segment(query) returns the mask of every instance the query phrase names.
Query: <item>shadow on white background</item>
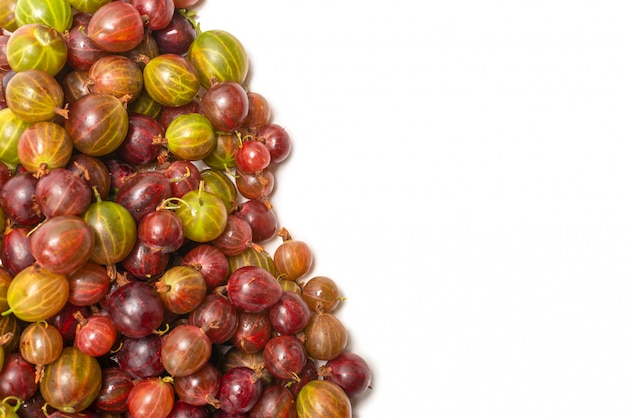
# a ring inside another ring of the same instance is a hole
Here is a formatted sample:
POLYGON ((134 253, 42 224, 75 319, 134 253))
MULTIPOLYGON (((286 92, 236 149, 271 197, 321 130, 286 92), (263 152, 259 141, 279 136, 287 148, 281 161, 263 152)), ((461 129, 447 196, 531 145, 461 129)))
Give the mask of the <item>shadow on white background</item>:
POLYGON ((626 414, 626 36, 623 23, 626 6, 618 1, 579 2, 545 1, 508 2, 480 1, 379 2, 357 1, 303 3, 284 0, 205 0, 200 10, 202 29, 223 29, 237 36, 247 49, 253 71, 249 89, 264 94, 273 107, 274 121, 285 127, 293 140, 292 156, 277 171, 273 202, 281 224, 310 245, 316 257, 312 274, 335 278, 347 299, 338 314, 350 332, 350 348, 372 363, 374 391, 356 404, 355 417, 368 418, 407 416, 426 418, 548 417, 623 418, 626 414))

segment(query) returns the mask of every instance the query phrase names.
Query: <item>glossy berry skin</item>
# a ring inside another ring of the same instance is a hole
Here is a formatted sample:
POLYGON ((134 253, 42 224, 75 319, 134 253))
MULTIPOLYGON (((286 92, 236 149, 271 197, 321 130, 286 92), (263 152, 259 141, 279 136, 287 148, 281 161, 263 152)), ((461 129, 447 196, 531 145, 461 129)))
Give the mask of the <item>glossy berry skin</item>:
POLYGON ((31 253, 39 265, 54 273, 69 274, 77 270, 87 262, 93 249, 95 240, 93 230, 81 217, 73 215, 59 215, 46 220, 37 227, 30 236, 31 253))
POLYGON ((7 293, 7 298, 11 311, 20 319, 27 322, 35 322, 45 320, 58 313, 65 305, 69 295, 69 284, 65 275, 50 272, 35 263, 23 269, 14 277, 9 286, 7 293))
POLYGON ((30 23, 18 27, 12 34, 8 41, 6 52, 8 62, 12 69, 17 72, 32 69, 39 69, 53 76, 57 75, 65 65, 67 58, 67 48, 62 34, 53 28, 44 24, 38 23, 30 23))
POLYGON ((62 88, 58 81, 51 75, 42 70, 34 69, 17 72, 9 81, 5 90, 5 99, 9 108, 21 119, 30 123, 35 122, 51 120, 57 115, 58 110, 62 108, 64 103, 64 96, 62 88))
POLYGON ((278 220, 274 210, 266 205, 262 200, 256 199, 251 199, 241 204, 235 215, 244 219, 251 225, 253 241, 257 243, 261 243, 270 239, 275 235, 278 229, 278 220))
POLYGON ((257 402, 254 407, 249 413, 249 418, 262 418, 266 417, 283 418, 298 418, 295 403, 295 399, 292 393, 285 386, 278 384, 272 384, 264 389, 262 396, 257 402))
POLYGON ((40 211, 47 217, 52 217, 62 215, 81 215, 87 208, 91 202, 92 192, 88 184, 83 178, 66 168, 57 168, 51 170, 38 180, 35 190, 35 196, 40 211))
POLYGON ((91 204, 84 213, 83 217, 94 231, 95 237, 94 249, 91 253, 90 260, 96 263, 104 265, 111 265, 124 260, 133 248, 137 239, 136 224, 131 214, 121 205, 115 202, 109 201, 98 201, 91 204))
POLYGON ((36 225, 42 220, 42 216, 35 206, 36 187, 38 180, 32 173, 23 172, 14 175, 7 181, 0 191, 0 204, 6 217, 17 225, 28 227, 36 225))
POLYGON ((362 357, 355 353, 350 351, 344 351, 343 353, 321 366, 319 370, 320 375, 326 380, 334 383, 341 387, 351 399, 352 398, 359 396, 366 392, 369 387, 371 380, 371 371, 368 365, 362 357))
POLYGON ((127 178, 119 188, 116 197, 116 202, 127 210, 136 222, 139 223, 143 217, 152 212, 162 203, 162 201, 171 197, 171 189, 169 180, 161 171, 143 171, 127 178))
POLYGON ((116 289, 110 296, 110 308, 111 317, 117 329, 123 334, 129 337, 136 338, 144 337, 150 334, 160 326, 163 320, 164 314, 164 307, 155 289, 150 285, 143 282, 133 281, 116 289))
POLYGON ((204 329, 211 342, 215 344, 225 344, 234 334, 237 327, 239 317, 239 313, 229 300, 221 295, 214 293, 209 293, 204 299, 188 316, 188 324, 204 329))
POLYGON ((133 418, 166 418, 173 407, 175 399, 173 387, 171 383, 161 378, 156 377, 146 379, 139 382, 132 388, 127 399, 128 411, 133 418))
POLYGON ((322 380, 315 380, 306 384, 300 391, 296 399, 296 407, 299 418, 348 418, 352 417, 352 406, 348 397, 342 389, 334 383, 322 380))
POLYGON ((93 15, 88 26, 88 36, 97 46, 106 51, 116 53, 129 51, 138 45, 142 41, 144 34, 144 26, 142 18, 139 12, 133 5, 120 1, 114 1, 106 4, 100 7, 93 15))
POLYGON ((204 300, 206 293, 206 283, 203 276, 199 271, 192 267, 183 265, 176 265, 167 269, 159 279, 158 283, 159 295, 166 309, 171 312, 177 314, 187 314, 193 311, 204 300))
POLYGON ((234 271, 228 279, 227 290, 229 298, 235 307, 244 312, 260 312, 267 309, 276 303, 280 298, 282 294, 282 289, 279 283, 267 270, 256 266, 244 266, 234 271))
POLYGON ((162 29, 167 26, 172 19, 175 9, 175 5, 173 0, 132 0, 132 3, 144 18, 144 22, 146 22, 146 27, 152 31, 162 29))
POLYGON ((44 24, 53 28, 60 33, 69 29, 72 23, 72 10, 68 0, 56 0, 54 3, 47 0, 20 0, 16 2, 15 15, 16 22, 20 27, 26 24, 37 23, 44 24))
POLYGON ((267 168, 271 160, 271 155, 268 148, 261 142, 252 140, 244 141, 235 156, 235 162, 238 169, 245 173, 255 173, 260 172, 267 168))
POLYGON ((330 360, 340 355, 345 349, 347 345, 348 335, 346 328, 336 316, 330 313, 316 313, 312 314, 308 324, 304 329, 305 345, 308 354, 312 357, 319 360, 330 360))
POLYGON ((292 143, 291 139, 284 127, 274 123, 270 123, 262 126, 257 130, 256 135, 257 139, 263 142, 270 152, 271 162, 275 164, 280 163, 287 159, 291 151, 292 143))
POLYGON ((143 88, 143 81, 142 72, 138 64, 126 56, 115 54, 109 54, 98 59, 88 68, 88 84, 92 93, 97 93, 110 94, 127 103, 135 99, 141 92, 143 88))
POLYGON ((102 315, 93 315, 80 322, 77 328, 74 344, 79 350, 88 355, 94 357, 99 357, 108 353, 113 347, 117 338, 117 331, 113 322, 109 317, 102 315))
POLYGON ((109 290, 110 280, 105 267, 88 260, 81 268, 67 276, 70 290, 68 302, 76 306, 88 306, 96 304, 106 296, 109 290))
POLYGON ((164 147, 157 141, 164 136, 164 130, 161 124, 155 118, 145 115, 134 113, 129 115, 128 131, 124 140, 118 149, 121 158, 127 163, 137 165, 143 165, 155 161, 159 153, 164 147))
POLYGON ((102 380, 102 371, 96 359, 83 353, 77 347, 66 347, 59 358, 45 367, 44 374, 39 386, 40 392, 49 405, 64 412, 73 413, 85 410, 95 399, 100 391, 102 380), (81 373, 75 372, 81 369, 81 373))
POLYGON ((69 116, 65 123, 65 127, 73 141, 75 149, 89 156, 99 157, 110 153, 117 149, 125 139, 128 128, 128 114, 123 104, 114 95, 99 93, 91 93, 80 98, 70 107, 69 116))
POLYGON ((153 32, 153 36, 162 54, 175 54, 184 55, 197 35, 197 33, 191 22, 180 13, 174 13, 170 22, 163 28, 153 32))
POLYGON ((201 107, 204 114, 211 122, 216 130, 222 132, 231 132, 242 125, 248 113, 249 106, 247 93, 240 84, 230 81, 225 81, 214 84, 202 94, 201 107))
POLYGON ((161 352, 162 361, 166 371, 172 376, 186 376, 200 370, 209 359, 211 355, 212 349, 211 342, 202 329, 191 325, 179 325, 164 337, 161 352))
POLYGON ((234 346, 243 353, 250 354, 258 353, 262 351, 266 344, 272 336, 273 330, 266 311, 252 313, 246 312, 240 313, 239 320, 231 341, 234 346))
POLYGON ((250 411, 254 406, 262 393, 262 383, 255 374, 255 371, 246 367, 236 367, 224 373, 221 379, 221 384, 218 396, 221 411, 233 414, 237 413, 241 414, 250 411))
POLYGON ((208 88, 216 81, 233 81, 239 83, 243 83, 248 73, 249 64, 247 55, 243 46, 237 38, 228 32, 221 30, 209 30, 201 33, 196 37, 190 46, 188 52, 189 59, 197 69, 203 86, 208 88))
POLYGON ((167 106, 178 107, 192 102, 199 90, 200 86, 200 80, 196 69, 185 57, 175 54, 164 54, 152 59, 145 67, 144 72, 145 88, 150 97, 163 106, 167 106))
POLYGON ((181 400, 191 405, 198 406, 202 406, 211 405, 215 407, 219 406, 216 397, 219 391, 221 374, 217 367, 210 362, 206 362, 198 371, 188 375, 174 378, 174 388, 176 393, 181 400))
POLYGON ((121 347, 115 355, 118 364, 121 369, 133 379, 138 380, 144 379, 150 377, 155 377, 163 374, 165 370, 161 359, 162 337, 156 334, 150 334, 144 337, 138 338, 123 337, 121 341, 121 347))
POLYGON ((287 239, 276 248, 274 255, 275 266, 281 278, 288 280, 295 280, 304 276, 311 268, 313 264, 313 255, 309 246, 303 241, 299 240, 287 239))
POLYGON ((94 402, 94 406, 100 411, 113 414, 120 414, 126 411, 126 402, 131 389, 134 385, 132 379, 128 374, 118 367, 107 367, 102 370, 102 383, 101 388, 94 402))
POLYGON ((228 258, 217 248, 210 244, 201 244, 196 246, 186 253, 182 260, 182 264, 192 266, 202 273, 206 283, 207 291, 212 290, 226 281, 229 270, 228 258))
POLYGON ((32 124, 23 132, 18 142, 18 156, 23 168, 30 172, 39 176, 47 170, 66 166, 71 157, 72 151, 72 140, 63 127, 51 121, 41 121, 32 124))
POLYGON ((270 339, 266 344, 263 350, 263 357, 265 366, 272 375, 280 379, 297 379, 297 375, 302 371, 307 361, 307 354, 303 344, 298 338, 292 335, 278 335, 270 339))
POLYGON ((156 210, 146 214, 139 222, 137 231, 139 240, 152 249, 167 253, 171 253, 178 250, 184 244, 184 234, 182 221, 173 211, 167 210, 156 210))
POLYGON ((15 396, 21 399, 29 399, 37 392, 38 386, 36 382, 35 366, 25 360, 23 356, 18 352, 6 354, 3 367, 0 371, 0 397, 4 398, 8 396, 15 396))
POLYGON ((196 160, 200 160, 208 156, 215 147, 216 141, 214 129, 209 120, 203 115, 195 113, 181 115, 171 121, 166 130, 165 136, 167 140, 168 148, 171 153, 178 158, 192 161, 196 160))
POLYGON ((272 306, 269 310, 269 318, 274 329, 279 333, 287 335, 295 334, 303 330, 309 322, 311 312, 308 306, 301 296, 291 291, 284 291, 279 301, 272 306))

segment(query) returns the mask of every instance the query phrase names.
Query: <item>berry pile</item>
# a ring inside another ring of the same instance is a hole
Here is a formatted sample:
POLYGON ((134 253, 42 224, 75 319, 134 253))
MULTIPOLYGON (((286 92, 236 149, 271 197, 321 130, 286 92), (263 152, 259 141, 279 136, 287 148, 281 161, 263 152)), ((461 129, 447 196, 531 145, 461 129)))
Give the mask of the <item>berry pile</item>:
POLYGON ((280 225, 270 202, 277 167, 289 156, 292 144, 286 129, 274 122, 267 98, 248 89, 248 57, 238 38, 223 30, 201 30, 190 8, 199 0, 3 0, 0 12, 0 79, 0 222, 2 235, 0 277, 0 415, 10 417, 314 417, 352 417, 352 402, 370 389, 371 371, 364 359, 348 349, 348 332, 335 313, 343 297, 334 279, 311 275, 313 255, 309 246, 280 225))

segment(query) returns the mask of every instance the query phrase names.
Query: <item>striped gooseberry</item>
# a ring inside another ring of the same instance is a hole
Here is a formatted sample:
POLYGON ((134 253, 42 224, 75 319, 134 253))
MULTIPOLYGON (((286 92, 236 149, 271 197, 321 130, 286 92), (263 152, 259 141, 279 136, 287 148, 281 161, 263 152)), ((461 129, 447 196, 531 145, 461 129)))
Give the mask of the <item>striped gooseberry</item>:
POLYGON ((343 390, 336 384, 328 381, 320 380, 313 380, 302 387, 296 398, 296 405, 297 413, 299 418, 350 418, 352 415, 352 408, 350 400, 343 390))
POLYGON ((183 245, 185 240, 182 221, 173 211, 160 207, 155 210, 146 214, 138 223, 138 239, 151 249, 160 251, 166 253, 171 253, 176 251, 183 245))
POLYGON ((156 291, 152 285, 142 281, 133 280, 120 286, 112 292, 109 298, 109 308, 110 316, 118 330, 125 336, 132 338, 142 338, 154 333, 154 332, 162 323, 164 316, 164 306, 156 291))
POLYGON ((330 313, 318 312, 312 313, 308 323, 304 330, 305 342, 305 347, 309 356, 318 360, 330 360, 340 355, 346 349, 348 338, 348 334, 346 328, 336 316, 330 313))
POLYGON ((64 101, 64 93, 62 88, 58 81, 52 76, 44 71, 35 69, 21 71, 15 74, 8 82, 5 93, 5 98, 8 106, 16 116, 27 122, 32 122, 47 121, 53 119, 57 114, 66 115, 66 111, 63 107, 64 101))
POLYGON ((228 213, 223 201, 216 195, 200 189, 188 192, 179 199, 179 203, 175 212, 180 218, 183 224, 183 229, 185 237, 193 241, 202 243, 211 241, 219 236, 223 231, 226 225, 228 213))
POLYGON ((90 205, 82 216, 94 232, 94 246, 90 256, 90 260, 96 263, 104 265, 112 265, 121 261, 128 255, 134 246, 137 238, 136 224, 131 214, 121 205, 115 202, 110 201, 98 200, 90 205))
POLYGON ((77 151, 88 155, 99 157, 110 153, 117 149, 124 140, 128 129, 128 113, 121 101, 113 95, 100 93, 91 93, 80 98, 70 106, 68 118, 65 122, 65 127, 71 138, 77 151))
POLYGON ((118 367, 112 366, 102 368, 102 382, 101 389, 93 404, 98 410, 104 413, 115 414, 123 414, 126 410, 126 403, 128 395, 133 386, 133 380, 125 371, 118 367))
POLYGON ((219 389, 220 378, 221 374, 217 367, 210 362, 207 362, 197 371, 186 376, 175 377, 173 383, 175 392, 179 399, 187 404, 197 406, 203 406, 210 405, 214 407, 219 407, 216 397, 219 389))
POLYGON ((68 169, 63 167, 49 169, 44 175, 40 177, 36 185, 35 192, 36 201, 39 209, 46 217, 50 217, 62 215, 81 215, 87 208, 91 202, 92 192, 87 182, 84 178, 68 169))
POLYGON ((248 113, 249 107, 248 96, 241 84, 230 81, 223 81, 212 84, 203 94, 201 100, 201 108, 203 113, 211 122, 216 130, 222 132, 232 132, 242 125, 248 113))
POLYGON ((96 304, 105 297, 109 290, 110 284, 110 279, 104 266, 95 263, 91 261, 87 261, 83 266, 68 276, 69 287, 70 291, 68 299, 68 303, 77 306, 88 306, 96 304))
POLYGON ((196 269, 202 273, 206 283, 208 292, 216 287, 224 283, 229 272, 229 266, 227 257, 218 249, 209 243, 201 244, 195 246, 184 255, 181 261, 182 265, 188 265, 196 269))
POLYGON ((76 413, 85 410, 96 398, 100 390, 102 382, 102 370, 96 358, 83 353, 77 347, 67 346, 56 360, 45 366, 39 386, 40 393, 50 406, 66 413, 76 413))
POLYGON ((233 81, 239 83, 243 83, 248 73, 249 64, 247 55, 243 46, 239 40, 229 32, 221 30, 209 30, 198 34, 198 35, 191 44, 188 51, 188 57, 198 71, 202 85, 206 88, 210 88, 213 83, 223 81, 233 81))
POLYGON ((313 264, 313 255, 309 246, 303 241, 293 239, 290 234, 284 227, 278 231, 278 235, 282 237, 283 241, 276 249, 274 255, 274 261, 279 277, 288 280, 295 280, 300 278, 306 274, 311 268, 313 264))
POLYGON ((21 333, 19 339, 19 351, 26 361, 34 365, 45 365, 50 363, 57 359, 62 353, 64 346, 63 336, 59 330, 54 326, 44 321, 28 324, 21 333))
POLYGON ((53 2, 49 0, 18 0, 16 4, 15 12, 15 18, 18 25, 22 26, 27 24, 36 23, 44 24, 53 28, 60 33, 70 29, 72 22, 72 9, 68 0, 56 0, 53 2))
POLYGON ((228 257, 229 271, 231 273, 243 266, 256 266, 264 269, 274 276, 276 272, 274 262, 270 254, 263 250, 259 251, 259 250, 251 247, 236 255, 228 257))
POLYGON ((262 352, 263 348, 272 336, 273 330, 266 310, 258 312, 240 312, 238 323, 230 342, 241 352, 249 354, 260 353, 262 363, 262 352))
POLYGON ((204 190, 219 196, 225 205, 229 213, 235 210, 238 204, 238 192, 235 184, 231 179, 224 171, 217 169, 205 169, 200 172, 200 175, 204 190))
POLYGON ((93 357, 99 357, 108 353, 113 347, 117 339, 117 331, 113 322, 108 316, 99 314, 91 315, 85 318, 81 313, 76 313, 78 324, 76 330, 74 345, 82 352, 93 357))
POLYGON ((164 106, 176 107, 188 104, 193 101, 200 88, 200 81, 197 70, 185 57, 177 54, 164 54, 151 59, 146 65, 143 72, 146 92, 157 102, 164 106))
POLYGON ((7 352, 5 356, 3 368, 0 371, 0 399, 10 396, 14 396, 20 399, 29 399, 37 393, 38 386, 37 381, 36 366, 26 361, 22 355, 18 352, 7 352))
POLYGON ((174 15, 175 9, 175 5, 173 0, 132 0, 132 4, 137 8, 140 13, 144 18, 144 21, 147 28, 154 31, 164 28, 170 22, 174 15))
POLYGON ((143 88, 143 79, 142 72, 138 64, 125 56, 117 54, 109 54, 99 58, 89 67, 87 84, 88 84, 92 93, 99 93, 110 94, 125 102, 129 102, 135 99, 139 95, 143 88))
POLYGON ((135 384, 129 393, 127 400, 128 413, 134 417, 166 418, 172 409, 175 401, 175 396, 172 381, 172 377, 167 376, 165 377, 153 377, 142 380, 135 384))
POLYGON ((196 372, 202 368, 210 358, 212 351, 212 344, 208 337, 203 329, 192 325, 184 324, 175 327, 167 334, 163 337, 163 344, 161 350, 161 360, 166 371, 173 377, 186 376, 196 372))
POLYGON ((218 396, 221 411, 231 414, 242 414, 246 413, 252 409, 261 395, 263 390, 262 380, 260 378, 260 374, 256 371, 247 367, 236 367, 224 373, 221 377, 221 384, 218 396))
POLYGON ((235 160, 235 156, 239 148, 241 142, 236 133, 222 133, 218 132, 216 135, 216 145, 214 149, 203 161, 208 167, 221 170, 232 168, 236 167, 235 160))
POLYGON ((18 72, 30 69, 37 69, 42 70, 51 75, 56 75, 65 66, 67 58, 67 46, 61 33, 50 26, 38 23, 32 23, 18 27, 11 35, 7 43, 6 52, 8 63, 14 71, 18 72))
POLYGON ((288 388, 280 384, 272 384, 265 387, 263 393, 253 408, 249 413, 249 418, 278 417, 286 418, 291 417, 297 417, 295 402, 295 398, 288 388))
POLYGON ((27 122, 20 118, 8 107, 0 110, 0 161, 6 164, 15 164, 19 163, 19 159, 17 150, 19 139, 21 135, 31 123, 27 122))
POLYGON ((215 147, 216 141, 214 130, 209 120, 203 115, 196 113, 182 114, 171 121, 166 130, 165 135, 169 151, 178 158, 192 161, 201 160, 207 157, 215 147))
POLYGON ((371 375, 371 371, 366 361, 359 355, 351 351, 345 351, 338 356, 322 365, 318 370, 319 375, 325 380, 338 384, 350 398, 359 396, 366 392, 370 387, 371 375))
POLYGON ((209 293, 197 307, 188 315, 188 324, 204 329, 211 342, 215 344, 225 344, 234 334, 237 326, 239 315, 238 311, 227 298, 220 294, 214 293, 209 293))
POLYGON ((74 215, 59 215, 47 219, 36 227, 29 236, 29 242, 31 253, 39 265, 54 273, 65 274, 70 274, 82 267, 88 260, 94 247, 95 237, 91 226, 81 217, 74 215))
POLYGON ((331 312, 335 310, 342 299, 340 292, 336 283, 334 280, 326 276, 315 276, 305 282, 302 288, 302 298, 307 304, 311 311, 326 312, 331 312))
POLYGON ((9 310, 3 311, 3 316, 12 313, 22 321, 31 322, 42 321, 49 318, 59 312, 65 305, 69 295, 69 284, 65 274, 53 273, 36 264, 32 264, 16 274, 8 288, 7 295, 9 310))
POLYGON ((112 1, 101 6, 94 12, 87 27, 87 35, 96 45, 106 51, 117 53, 129 51, 139 45, 144 36, 144 25, 143 20, 139 12, 132 4, 122 1, 112 1))
POLYGON ((18 157, 23 168, 28 171, 39 176, 43 175, 47 170, 65 167, 69 161, 73 152, 72 140, 64 128, 55 122, 49 121, 36 122, 26 128, 19 139, 17 149, 18 157))
MULTIPOLYGON (((87 35, 86 28, 89 22, 88 20, 85 24, 78 24, 72 27, 66 35, 67 53, 67 63, 69 67, 75 70, 83 71, 87 72, 91 66, 100 58, 113 53, 104 50, 95 44, 87 35)), ((83 87, 88 88, 89 86, 86 82, 83 87)))
POLYGON ((7 2, 3 3, 3 7, 0 10, 0 27, 1 27, 9 31, 14 31, 19 27, 15 19, 15 11, 17 0, 12 0, 7 2))
POLYGON ((293 335, 277 335, 269 339, 263 350, 263 357, 265 366, 272 375, 280 379, 295 379, 305 366, 307 361, 307 353, 301 340, 297 337, 293 335))
POLYGON ((164 272, 157 282, 157 288, 162 301, 166 309, 176 314, 187 314, 191 312, 203 301, 206 294, 206 283, 202 273, 190 266, 184 265, 180 265, 171 267, 164 272))
POLYGON ((228 279, 227 288, 228 297, 235 306, 240 310, 246 312, 260 312, 268 309, 278 301, 282 294, 282 289, 275 277, 266 270, 260 267, 254 266, 245 266, 239 268, 232 273, 228 279))

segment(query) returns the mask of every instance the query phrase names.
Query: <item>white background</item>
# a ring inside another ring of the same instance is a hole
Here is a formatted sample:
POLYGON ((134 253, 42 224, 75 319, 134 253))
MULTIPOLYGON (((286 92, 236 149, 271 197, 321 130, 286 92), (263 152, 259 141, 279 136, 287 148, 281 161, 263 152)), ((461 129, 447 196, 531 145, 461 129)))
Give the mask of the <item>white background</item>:
POLYGON ((252 66, 251 90, 264 94, 273 107, 275 121, 287 129, 294 143, 290 159, 276 171, 276 190, 272 200, 282 225, 313 248, 316 262, 312 274, 334 277, 347 299, 338 314, 350 332, 350 348, 370 361, 374 375, 373 390, 356 404, 354 417, 487 418, 626 417, 626 5, 620 1, 524 1, 398 0, 374 1, 204 0, 200 9, 202 30, 221 29, 233 33, 246 47, 252 66))

